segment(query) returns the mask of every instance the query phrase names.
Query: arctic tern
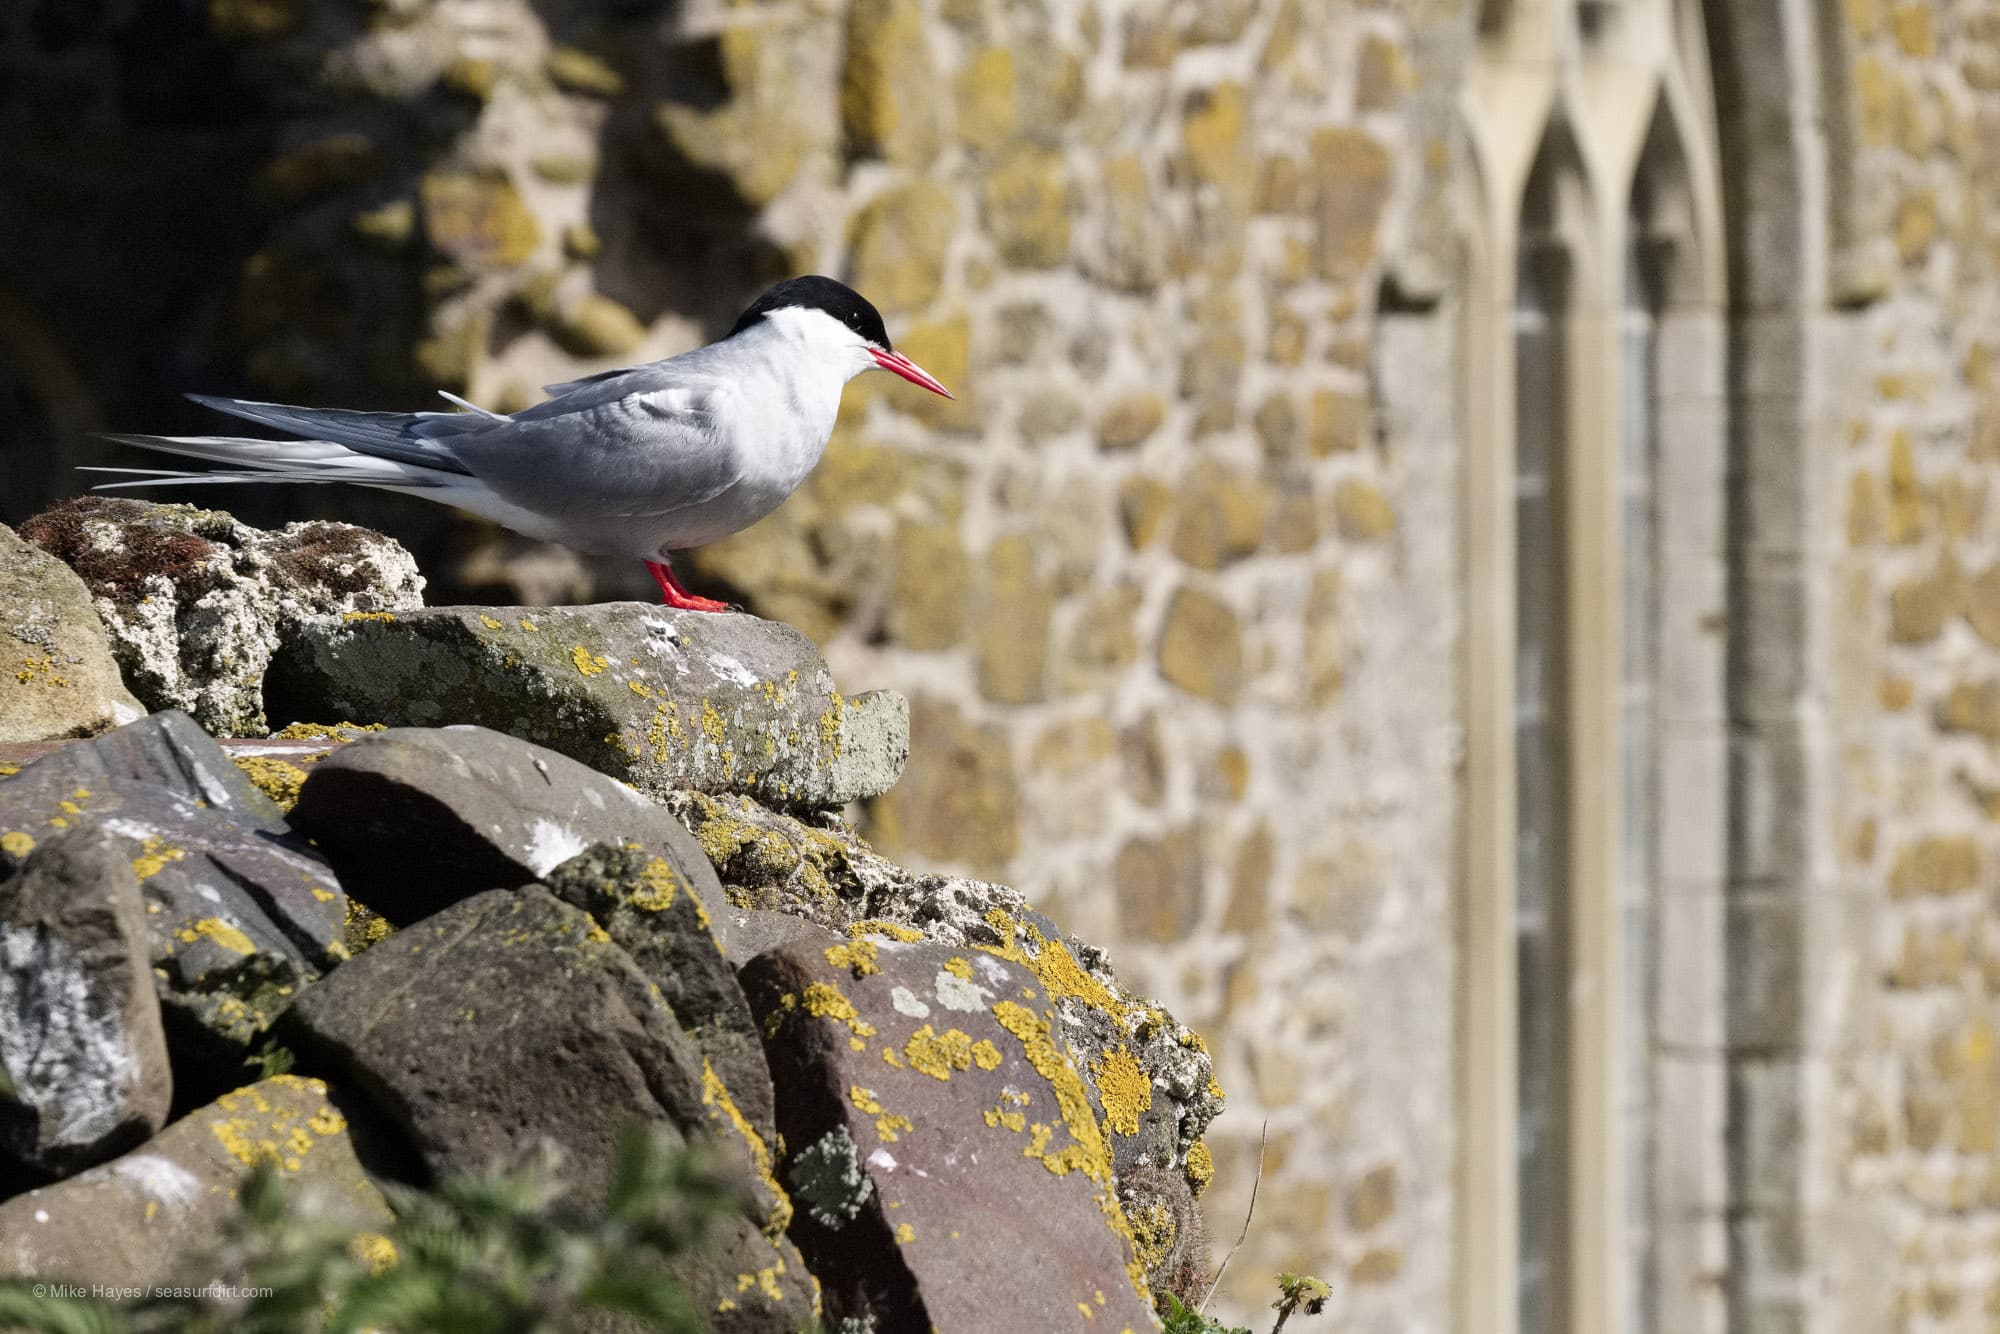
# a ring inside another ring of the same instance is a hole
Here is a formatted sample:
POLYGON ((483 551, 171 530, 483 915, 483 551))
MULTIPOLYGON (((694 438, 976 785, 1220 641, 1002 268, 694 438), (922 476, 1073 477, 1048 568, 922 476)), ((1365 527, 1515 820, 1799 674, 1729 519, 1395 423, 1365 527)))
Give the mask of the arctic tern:
POLYGON ((493 413, 446 393, 464 411, 382 412, 308 408, 196 395, 194 402, 306 439, 284 441, 222 436, 111 435, 109 440, 234 466, 212 471, 97 469, 145 476, 108 487, 235 482, 344 482, 410 494, 461 508, 531 537, 595 554, 632 556, 647 563, 668 606, 699 611, 727 611, 727 604, 688 593, 669 566, 669 553, 717 541, 765 517, 801 484, 821 457, 834 426, 844 384, 861 373, 882 368, 941 396, 952 397, 942 384, 892 347, 879 312, 859 294, 829 277, 805 276, 778 283, 757 299, 722 340, 671 358, 548 386, 548 400, 514 414, 493 413))

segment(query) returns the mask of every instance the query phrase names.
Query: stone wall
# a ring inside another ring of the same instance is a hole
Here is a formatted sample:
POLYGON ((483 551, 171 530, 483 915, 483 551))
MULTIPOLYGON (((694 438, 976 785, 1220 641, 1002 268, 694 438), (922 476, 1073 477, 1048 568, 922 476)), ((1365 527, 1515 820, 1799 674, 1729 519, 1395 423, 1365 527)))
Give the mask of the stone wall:
POLYGON ((1831 294, 1866 304, 1826 318, 1821 335, 1831 391, 1816 445, 1829 481, 1822 515, 1834 549, 1824 589, 1832 652, 1828 852, 1841 891, 1825 937, 1846 947, 1825 975, 1830 1060, 1818 1092, 1833 1111, 1825 1140, 1833 1254, 1877 1256, 1869 1265, 1832 1264, 1829 1329, 1987 1329, 2000 1305, 2000 1175, 2000 1056, 1995 1053, 2000 942, 1992 927, 2000 793, 2000 532, 1988 502, 2000 457, 2000 7, 1857 5, 1826 41, 1848 61, 1852 175, 1858 181, 1831 294))
MULTIPOLYGON (((1435 304, 1449 279, 1450 90, 1471 22, 1454 2, 1330 9, 1306 0, 1031 4, 976 0, 567 5, 537 0, 384 0, 354 8, 233 0, 201 6, 109 7, 90 20, 45 3, 8 18, 0 52, 19 79, 6 172, 39 192, 0 275, 75 354, 97 416, 158 430, 196 422, 167 395, 192 386, 325 402, 419 405, 436 386, 506 409, 581 371, 665 355, 716 335, 770 277, 812 269, 845 277, 882 307, 898 344, 960 395, 945 403, 874 376, 854 384, 826 463, 779 516, 698 559, 701 576, 818 639, 844 677, 895 683, 912 696, 914 755, 904 784, 865 814, 870 837, 903 860, 1009 879, 1076 924, 1214 1039, 1235 1112, 1217 1129, 1213 1229, 1233 1239, 1255 1174, 1259 1123, 1271 1119, 1258 1223, 1230 1281, 1246 1309, 1262 1305, 1276 1267, 1334 1279, 1344 1320, 1443 1321, 1450 1261, 1434 1244, 1451 1211, 1450 873, 1455 804, 1453 320, 1435 304), (120 320, 123 289, 157 293, 172 357, 120 320), (202 230, 169 203, 175 185, 228 204, 226 227, 202 230), (141 37, 180 52, 201 87, 129 58, 141 37), (109 152, 126 161, 119 187, 72 165, 109 152), (1410 316, 1377 318, 1386 278, 1410 316), (35 114, 58 93, 74 101, 67 121, 35 114), (107 248, 138 271, 94 272, 107 248), (120 221, 64 230, 55 215, 120 221)), ((638 572, 579 565, 468 524, 436 525, 397 502, 328 496, 323 509, 410 536, 440 597, 502 585, 526 602, 638 593, 638 572)), ((31 422, 66 423, 53 371, 30 381, 31 422)))

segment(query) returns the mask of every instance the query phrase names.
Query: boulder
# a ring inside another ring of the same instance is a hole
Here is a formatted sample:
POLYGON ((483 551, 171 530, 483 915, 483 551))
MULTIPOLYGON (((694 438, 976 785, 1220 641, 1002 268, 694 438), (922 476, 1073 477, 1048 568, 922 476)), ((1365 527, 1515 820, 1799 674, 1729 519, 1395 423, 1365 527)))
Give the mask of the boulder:
POLYGON ((549 1143, 564 1150, 564 1175, 582 1201, 601 1199, 610 1180, 618 1131, 625 1122, 651 1121, 715 1144, 740 1174, 746 1194, 745 1214, 716 1222, 708 1246, 674 1263, 673 1271, 720 1332, 790 1329, 812 1316, 817 1295, 797 1253, 783 1237, 791 1204, 771 1173, 771 1149, 741 1112, 731 1090, 677 1023, 652 981, 590 916, 535 886, 481 894, 389 936, 303 993, 283 1026, 301 1061, 360 1091, 406 1139, 431 1175, 488 1172, 517 1165, 549 1143))
POLYGON ((251 527, 220 511, 88 495, 64 503, 24 523, 20 534, 76 570, 90 590, 130 689, 151 709, 180 708, 217 735, 253 735, 265 732, 261 681, 284 624, 303 616, 378 616, 420 607, 423 582, 411 555, 390 538, 350 525, 321 521, 295 523, 273 533, 251 527))
POLYGON ((334 873, 303 840, 291 834, 277 806, 186 716, 167 712, 43 756, 0 784, 0 874, 17 867, 37 846, 64 830, 95 825, 117 838, 144 900, 152 970, 173 1041, 192 1043, 191 1053, 233 1063, 297 990, 345 955, 346 898, 334 873))
POLYGON ((1090 1091, 1054 1029, 1050 997, 1032 971, 981 952, 864 937, 825 945, 794 943, 757 957, 743 972, 744 987, 766 1034, 797 1214, 792 1232, 825 1290, 829 1318, 887 1331, 946 1329, 958 1334, 1088 1328, 1136 1330, 1153 1327, 1145 1270, 1117 1199, 1113 1162, 1090 1091))
POLYGON ((36 850, 0 887, 0 1152, 33 1170, 64 1173, 91 1166, 147 1138, 164 1126, 172 1096, 172 1074, 148 960, 148 933, 138 885, 122 843, 100 827, 86 826, 63 832, 36 850))
POLYGON ((696 852, 691 862, 708 888, 698 893, 689 872, 673 860, 636 844, 618 847, 600 845, 583 852, 544 877, 545 886, 560 899, 589 914, 656 985, 680 1026, 730 1089, 740 1110, 765 1141, 775 1141, 773 1095, 759 1031, 741 992, 731 961, 717 941, 708 903, 717 902, 712 871, 696 852))
POLYGON ((266 680, 265 703, 273 719, 351 718, 403 726, 479 724, 549 747, 657 796, 676 789, 754 793, 767 804, 788 809, 834 806, 887 791, 899 775, 908 749, 907 703, 891 691, 843 698, 812 642, 787 625, 745 615, 684 612, 638 602, 576 608, 441 607, 377 618, 326 618, 290 625, 266 680))
POLYGON ((104 628, 83 582, 60 562, 0 524, 0 744, 87 735, 141 716, 145 709, 124 686, 104 628))
MULTIPOLYGON (((680 816, 717 869, 732 918, 744 918, 748 939, 783 940, 787 932, 763 915, 781 912, 847 934, 885 933, 896 938, 976 949, 1024 967, 1042 983, 1052 1004, 1060 1037, 1081 1057, 1085 1079, 1105 1105, 1109 1138, 1120 1173, 1148 1165, 1184 1172, 1196 1191, 1206 1184, 1206 1152, 1199 1140, 1224 1103, 1209 1053, 1201 1037, 1152 1002, 1121 987, 1103 952, 1065 933, 1008 886, 961 877, 913 872, 878 855, 839 818, 824 816, 808 821, 764 808, 748 798, 681 793, 664 803, 680 816)), ((739 965, 748 959, 733 942, 739 965)))
POLYGON ((617 848, 632 842, 663 858, 697 898, 715 901, 720 891, 704 857, 679 822, 628 786, 548 749, 481 727, 456 726, 442 729, 407 728, 369 734, 314 764, 289 818, 312 838, 368 907, 398 925, 414 922, 483 890, 526 886, 596 844, 617 848))
POLYGON ((309 1193, 328 1219, 361 1228, 382 1228, 392 1220, 389 1208, 358 1160, 346 1119, 320 1080, 282 1075, 234 1091, 182 1119, 126 1156, 0 1204, 0 1275, 127 1289, 158 1284, 196 1284, 240 1279, 240 1275, 215 1272, 207 1255, 236 1211, 238 1191, 255 1166, 268 1164, 297 1192, 309 1193))

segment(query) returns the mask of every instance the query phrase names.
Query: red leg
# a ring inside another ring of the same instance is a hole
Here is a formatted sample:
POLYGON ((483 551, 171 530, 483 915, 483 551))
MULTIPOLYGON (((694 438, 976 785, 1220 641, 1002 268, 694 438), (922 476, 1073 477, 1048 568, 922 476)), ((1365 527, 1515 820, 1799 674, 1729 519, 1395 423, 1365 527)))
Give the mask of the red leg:
POLYGON ((727 603, 690 594, 679 582, 667 563, 648 560, 646 564, 662 591, 663 605, 674 608, 707 612, 724 612, 730 609, 727 603))

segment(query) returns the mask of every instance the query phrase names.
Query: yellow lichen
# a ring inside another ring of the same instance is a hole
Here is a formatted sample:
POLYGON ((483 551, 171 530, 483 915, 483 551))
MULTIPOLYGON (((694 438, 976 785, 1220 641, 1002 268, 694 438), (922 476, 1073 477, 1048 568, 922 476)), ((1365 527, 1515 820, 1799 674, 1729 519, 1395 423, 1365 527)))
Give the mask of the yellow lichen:
POLYGON ((386 731, 386 725, 378 723, 368 724, 358 724, 350 722, 327 724, 296 722, 271 735, 273 739, 292 740, 318 740, 349 741, 355 738, 351 734, 386 731))
POLYGON ((1053 1127, 1035 1126, 1024 1155, 1038 1159, 1056 1176, 1080 1171, 1095 1184, 1098 1204, 1112 1230, 1124 1240, 1128 1249, 1127 1273, 1136 1294, 1143 1300, 1149 1298, 1145 1271, 1136 1254, 1136 1242, 1114 1192, 1112 1162, 1081 1077, 1051 1036, 1050 1021, 1014 1001, 998 1001, 993 1007, 994 1017, 1021 1043, 1023 1055, 1054 1091, 1063 1127, 1068 1131, 1069 1145, 1050 1152, 1053 1127))
POLYGON ((592 655, 586 647, 578 645, 572 648, 570 656, 575 669, 585 677, 593 677, 603 673, 608 667, 608 659, 601 655, 592 655))
POLYGON ((1040 980, 1052 1001, 1073 998, 1094 1009, 1116 1014, 1118 1007, 1116 999, 1105 986, 1081 967, 1063 943, 1048 940, 1032 922, 1020 923, 1002 909, 995 907, 986 914, 986 920, 1007 943, 1002 946, 977 946, 986 952, 1026 967, 1040 980), (1020 943, 1025 937, 1027 949, 1020 943))
POLYGON ((1105 1112, 1106 1130, 1124 1135, 1137 1134, 1143 1114, 1152 1106, 1152 1082, 1131 1052, 1121 1044, 1093 1065, 1096 1087, 1105 1112))
POLYGON ((639 887, 630 894, 628 902, 642 911, 657 912, 664 911, 671 907, 681 886, 681 877, 665 859, 656 857, 648 861, 638 872, 639 887))
POLYGON ((1214 1169, 1212 1154, 1205 1142, 1197 1140, 1188 1151, 1185 1164, 1185 1175, 1194 1194, 1199 1198, 1213 1179, 1214 1169))
POLYGON ((944 971, 969 982, 972 978, 972 967, 969 961, 962 957, 955 956, 947 960, 943 967, 944 971))
POLYGON ((485 613, 481 613, 479 619, 483 626, 490 630, 499 630, 504 628, 503 623, 497 619, 485 613))
POLYGON ((873 941, 858 939, 845 944, 827 947, 824 952, 827 962, 833 967, 847 969, 856 979, 882 972, 877 956, 877 947, 873 941))
POLYGON ((713 1109, 722 1123, 735 1132, 748 1148, 754 1169, 760 1180, 771 1193, 774 1201, 770 1217, 764 1225, 763 1232, 774 1240, 783 1234, 792 1217, 793 1207, 788 1194, 775 1177, 771 1151, 759 1133, 738 1108, 724 1083, 713 1069, 711 1062, 704 1058, 702 1093, 703 1105, 713 1109))
POLYGON ((538 627, 532 620, 523 618, 518 621, 519 628, 524 632, 533 633, 538 632, 538 627))
POLYGON ((373 1275, 379 1276, 396 1267, 399 1262, 399 1255, 392 1240, 378 1233, 362 1232, 354 1235, 350 1240, 347 1248, 349 1256, 373 1275))
POLYGON ((10 831, 0 835, 0 851, 13 858, 24 859, 35 849, 36 841, 31 835, 20 831, 10 831))
POLYGON ((249 779, 251 783, 268 796, 284 810, 289 811, 295 806, 301 788, 307 776, 306 771, 297 765, 285 760, 261 756, 241 755, 232 757, 234 763, 249 779))
POLYGON ((256 953, 256 946, 242 930, 218 918, 211 917, 199 920, 176 933, 181 943, 192 944, 203 938, 210 939, 220 946, 235 953, 246 956, 256 953))
POLYGON ((990 1040, 982 1039, 973 1044, 970 1050, 973 1061, 980 1069, 990 1071, 998 1067, 1002 1058, 1000 1051, 990 1040))
POLYGON ((901 1134, 913 1130, 913 1124, 907 1117, 887 1112, 872 1090, 855 1084, 850 1089, 850 1099, 858 1110, 872 1117, 879 1137, 885 1142, 896 1142, 901 1134))
POLYGON ((919 943, 925 940, 921 932, 906 925, 882 919, 867 919, 850 923, 846 929, 851 938, 872 934, 884 935, 904 943, 919 943))
POLYGON ((898 1245, 906 1245, 915 1240, 915 1232, 913 1226, 907 1222, 902 1222, 895 1227, 894 1238, 898 1245))
POLYGON ((951 1028, 940 1034, 935 1032, 930 1024, 925 1024, 910 1036, 904 1048, 904 1056, 909 1067, 939 1080, 949 1080, 952 1072, 965 1070, 971 1065, 973 1043, 970 1035, 957 1028, 951 1028))
POLYGON ((397 618, 393 613, 382 611, 371 612, 355 611, 340 613, 343 620, 351 623, 356 622, 394 622, 397 618))

